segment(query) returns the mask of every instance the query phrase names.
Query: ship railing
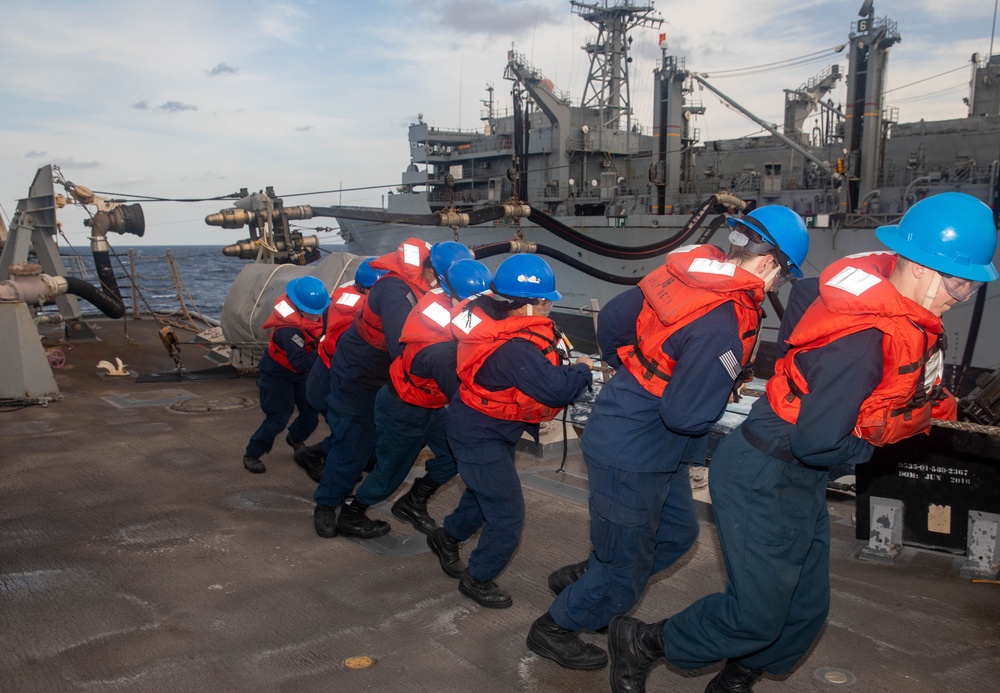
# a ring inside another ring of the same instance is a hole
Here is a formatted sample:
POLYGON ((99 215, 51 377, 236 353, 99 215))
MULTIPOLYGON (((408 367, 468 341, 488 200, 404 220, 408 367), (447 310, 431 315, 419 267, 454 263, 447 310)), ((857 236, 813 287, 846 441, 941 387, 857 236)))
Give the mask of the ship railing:
POLYGON ((494 107, 492 114, 489 109, 481 109, 481 120, 488 121, 492 118, 492 120, 499 120, 504 118, 513 116, 513 111, 510 107, 500 108, 494 107))
POLYGON ((513 140, 511 135, 499 135, 485 140, 480 140, 472 144, 470 148, 456 152, 457 154, 474 153, 487 153, 510 152, 513 150, 513 140))
POLYGON ((531 78, 538 81, 542 85, 544 89, 550 93, 559 101, 567 105, 572 105, 571 100, 572 96, 570 92, 556 89, 552 80, 545 77, 544 73, 535 67, 529 62, 524 54, 512 50, 508 52, 508 62, 514 62, 531 78))
POLYGON ((901 218, 901 214, 877 214, 849 213, 844 215, 842 227, 847 228, 874 228, 895 223, 901 218))
MULTIPOLYGON (((206 325, 218 325, 217 318, 204 315, 191 294, 180 271, 173 251, 169 248, 162 254, 152 254, 134 248, 124 252, 113 251, 109 254, 120 296, 129 314, 135 319, 156 315, 158 317, 180 317, 192 324, 196 318, 202 323, 199 332, 206 325)), ((98 286, 97 274, 92 257, 78 253, 61 255, 67 275, 78 277, 98 286)), ((90 304, 82 301, 81 308, 85 314, 97 314, 96 309, 91 310, 90 304)), ((42 312, 58 312, 58 307, 46 306, 42 312)), ((101 286, 104 291, 111 293, 110 288, 101 286)))
POLYGON ((852 22, 851 39, 859 35, 869 33, 876 34, 884 30, 885 37, 898 37, 898 27, 897 22, 892 20, 887 17, 880 17, 875 19, 869 24, 869 19, 862 19, 852 22))
POLYGON ((812 89, 828 78, 836 69, 839 73, 839 65, 829 65, 818 74, 808 79, 799 89, 801 91, 812 89))
POLYGON ((483 128, 464 129, 456 128, 444 128, 428 126, 428 140, 432 139, 431 135, 440 138, 455 136, 456 137, 466 137, 470 135, 476 135, 483 136, 483 128))
POLYGON ((470 190, 456 191, 454 194, 445 192, 432 192, 427 195, 428 202, 433 203, 450 203, 453 201, 458 205, 489 201, 489 193, 486 191, 470 190))

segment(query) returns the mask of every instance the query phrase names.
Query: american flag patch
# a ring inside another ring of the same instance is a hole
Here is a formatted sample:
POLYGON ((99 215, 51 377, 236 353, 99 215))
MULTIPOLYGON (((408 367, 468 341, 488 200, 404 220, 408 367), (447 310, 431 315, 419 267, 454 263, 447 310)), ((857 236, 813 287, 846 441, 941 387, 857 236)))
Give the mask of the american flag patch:
POLYGON ((740 363, 731 349, 720 356, 719 359, 723 366, 734 381, 742 370, 740 363))

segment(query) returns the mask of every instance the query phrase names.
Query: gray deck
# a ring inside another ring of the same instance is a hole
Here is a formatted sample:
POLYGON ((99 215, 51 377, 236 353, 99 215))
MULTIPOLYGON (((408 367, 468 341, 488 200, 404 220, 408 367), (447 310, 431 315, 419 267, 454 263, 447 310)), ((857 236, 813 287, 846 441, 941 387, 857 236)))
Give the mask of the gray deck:
MULTIPOLYGON (((316 537, 311 524, 313 483, 292 463, 290 450, 279 438, 264 475, 248 475, 241 466, 242 448, 260 419, 253 376, 231 381, 143 384, 95 376, 96 361, 120 356, 136 372, 169 371, 172 367, 150 320, 129 323, 129 333, 141 346, 125 346, 121 323, 100 323, 102 342, 73 344, 57 377, 64 401, 0 414, 0 689, 15 691, 309 691, 547 692, 608 690, 607 672, 570 672, 532 654, 523 645, 528 626, 552 601, 545 580, 551 570, 587 555, 587 517, 581 459, 571 453, 566 476, 550 471, 558 461, 520 457, 528 514, 523 542, 500 582, 515 597, 512 609, 486 610, 460 595, 416 532, 390 517, 394 532, 376 545, 316 537), (192 415, 169 411, 164 404, 187 393, 210 412, 192 415), (343 662, 353 656, 370 656, 378 662, 363 670, 348 669, 343 662), (254 405, 246 409, 217 410, 242 398, 254 405)), ((993 691, 1000 676, 1000 586, 971 583, 957 574, 961 557, 908 548, 892 567, 859 562, 851 521, 853 502, 833 500, 832 607, 827 626, 810 654, 786 680, 765 679, 757 691, 993 691), (837 686, 819 679, 826 669, 841 670, 849 685, 837 686)), ((724 577, 714 527, 705 520, 697 545, 677 568, 652 582, 635 615, 648 621, 665 617, 724 584, 724 577)), ((660 666, 650 675, 649 691, 702 691, 713 670, 690 674, 660 666)), ((431 511, 438 519, 452 508, 462 487, 457 479, 432 499, 431 511)), ((211 366, 195 347, 184 347, 185 364, 192 369, 211 366)), ((584 636, 603 645, 602 635, 584 636)))

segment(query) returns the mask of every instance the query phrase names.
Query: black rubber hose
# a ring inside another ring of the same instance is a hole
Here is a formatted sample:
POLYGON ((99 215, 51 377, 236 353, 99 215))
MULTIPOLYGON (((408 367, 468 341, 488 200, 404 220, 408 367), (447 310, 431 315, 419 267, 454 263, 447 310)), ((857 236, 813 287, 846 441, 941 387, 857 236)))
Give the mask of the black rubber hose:
POLYGON ((665 253, 681 245, 696 229, 683 230, 664 240, 642 246, 624 246, 602 242, 588 237, 544 212, 532 208, 529 220, 575 246, 586 249, 606 257, 635 260, 652 258, 665 253))
POLYGON ((629 277, 613 274, 598 270, 571 256, 558 250, 540 244, 536 244, 537 254, 549 256, 550 257, 591 276, 613 284, 632 286, 637 285, 644 275, 629 277))
MULTIPOLYGON (((560 238, 576 246, 603 256, 618 259, 637 260, 653 258, 678 247, 694 233, 695 229, 683 229, 665 240, 641 246, 624 246, 606 243, 592 239, 544 212, 532 208, 529 220, 560 238)), ((314 207, 311 208, 315 217, 340 217, 382 223, 409 224, 425 226, 442 226, 439 214, 401 214, 382 211, 343 207, 314 207)), ((468 211, 469 225, 474 226, 504 217, 504 207, 497 205, 468 211)))
POLYGON ((109 318, 116 319, 123 317, 126 311, 124 303, 112 295, 97 288, 85 281, 76 277, 64 277, 68 287, 67 293, 75 295, 91 303, 109 318))
POLYGON ((121 294, 110 258, 109 251, 94 251, 93 255, 95 266, 100 284, 106 292, 115 297, 121 302, 121 294))
POLYGON ((472 226, 503 218, 505 213, 503 207, 499 205, 484 207, 467 211, 469 218, 469 225, 472 226))
POLYGON ((513 252, 509 242, 500 242, 476 247, 470 249, 475 259, 480 260, 490 257, 513 252))
MULTIPOLYGON (((641 280, 643 276, 628 277, 620 275, 616 275, 596 269, 573 257, 553 248, 539 244, 533 244, 536 254, 550 257, 588 275, 610 283, 629 286, 634 286, 641 280)), ((502 242, 472 248, 473 255, 478 260, 498 255, 516 252, 510 242, 502 242)))

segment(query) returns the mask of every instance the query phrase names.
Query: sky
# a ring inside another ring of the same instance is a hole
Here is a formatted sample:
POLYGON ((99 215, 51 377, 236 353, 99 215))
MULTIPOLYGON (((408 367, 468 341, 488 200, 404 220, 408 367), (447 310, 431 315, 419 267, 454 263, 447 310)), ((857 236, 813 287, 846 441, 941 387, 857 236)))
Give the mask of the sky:
MULTIPOLYGON (((581 48, 597 31, 572 11, 568 0, 284 0, 172 0, 168 2, 35 0, 30 3, 5 0, 0 28, 0 212, 7 223, 40 167, 52 163, 73 183, 108 193, 173 198, 205 198, 272 186, 279 196, 322 191, 326 194, 286 197, 286 204, 381 206, 409 162, 407 127, 421 115, 431 125, 444 128, 478 129, 488 82, 493 85, 498 110, 510 109, 510 83, 502 78, 508 49, 515 48, 561 89, 580 99, 589 63, 581 48)), ((707 74, 716 87, 768 122, 781 123, 785 88, 796 88, 837 61, 846 73, 846 52, 832 52, 845 41, 863 0, 657 0, 650 3, 664 20, 661 26, 633 32, 632 103, 638 122, 652 125, 652 72, 660 56, 659 33, 665 34, 669 53, 684 60, 688 69, 707 74), (801 58, 801 65, 742 77, 725 77, 725 71, 801 58)), ((875 0, 876 15, 896 21, 902 40, 890 50, 887 105, 898 107, 900 122, 964 117, 972 54, 989 55, 996 0, 875 0)), ((245 232, 205 226, 203 217, 230 205, 218 202, 143 202, 147 233, 143 238, 111 236, 112 245, 229 244, 246 236, 245 232)), ((705 90, 699 95, 708 112, 697 121, 703 140, 755 135, 760 129, 705 90)), ((82 210, 67 208, 58 213, 69 244, 87 246, 82 210)), ((312 219, 303 226, 333 227, 334 219, 312 219)), ((842 104, 846 90, 842 82, 831 98, 842 104)), ((321 232, 324 246, 339 241, 334 233, 321 232)))

